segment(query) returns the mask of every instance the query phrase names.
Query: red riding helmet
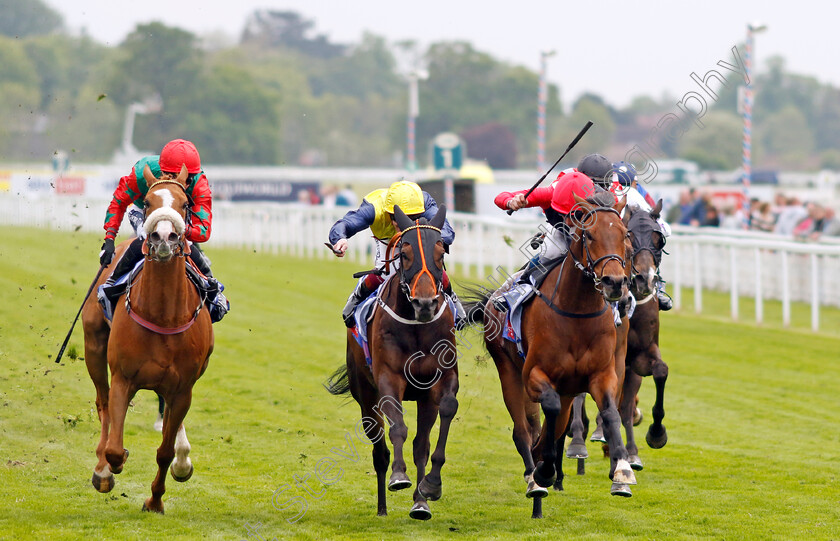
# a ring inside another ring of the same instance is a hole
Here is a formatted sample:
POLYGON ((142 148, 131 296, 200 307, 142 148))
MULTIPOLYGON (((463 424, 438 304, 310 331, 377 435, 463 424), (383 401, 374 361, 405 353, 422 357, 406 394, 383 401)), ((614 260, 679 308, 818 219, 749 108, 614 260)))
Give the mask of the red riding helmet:
POLYGON ((183 165, 186 165, 189 174, 195 174, 201 172, 201 166, 199 153, 193 143, 182 139, 175 139, 166 144, 161 151, 159 159, 159 163, 161 171, 166 172, 179 173, 183 165))
POLYGON ((575 194, 584 199, 592 196, 595 192, 594 183, 589 177, 582 173, 575 171, 562 176, 558 185, 556 185, 552 196, 551 207, 556 211, 562 214, 569 214, 576 204, 574 197, 575 194))

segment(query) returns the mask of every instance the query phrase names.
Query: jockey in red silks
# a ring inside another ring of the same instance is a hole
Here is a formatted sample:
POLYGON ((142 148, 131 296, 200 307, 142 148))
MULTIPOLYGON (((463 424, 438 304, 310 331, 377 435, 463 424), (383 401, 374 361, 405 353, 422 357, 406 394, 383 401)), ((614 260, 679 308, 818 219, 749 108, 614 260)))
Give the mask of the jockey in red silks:
MULTIPOLYGON (((329 240, 337 257, 344 257, 348 246, 347 239, 369 227, 377 241, 374 267, 388 269, 384 274, 370 274, 360 279, 342 312, 342 316, 348 329, 355 326, 354 313, 358 304, 369 297, 385 280, 396 272, 399 261, 393 261, 385 265, 387 259, 394 256, 386 252, 390 242, 399 230, 393 216, 394 206, 398 205, 410 219, 415 220, 424 217, 429 220, 434 217, 438 210, 435 200, 415 183, 406 181, 392 183, 389 188, 375 190, 365 196, 363 202, 357 210, 351 211, 333 225, 329 233, 329 240)), ((466 321, 466 312, 452 289, 448 276, 444 270, 442 281, 445 293, 451 297, 456 307, 455 321, 458 328, 466 321)), ((447 250, 454 240, 454 231, 447 219, 441 230, 441 238, 447 250)))
POLYGON ((585 199, 594 195, 596 190, 595 185, 589 177, 573 168, 571 171, 562 171, 551 185, 534 189, 526 200, 525 196, 526 190, 514 192, 501 192, 493 201, 500 209, 516 211, 522 208, 539 207, 543 209, 547 221, 551 228, 545 235, 540 253, 532 259, 520 280, 526 280, 532 270, 545 264, 559 259, 567 252, 570 241, 570 234, 564 220, 576 205, 575 195, 585 199))
POLYGON ((113 285, 115 281, 133 269, 137 262, 142 259, 142 244, 146 235, 143 225, 145 218, 143 203, 149 187, 142 174, 147 165, 156 179, 167 173, 173 178, 178 175, 185 164, 188 173, 186 193, 191 203, 188 215, 186 237, 191 244, 190 257, 199 269, 210 281, 209 302, 218 296, 222 297, 219 306, 229 305, 219 290, 218 283, 212 275, 209 260, 199 248, 198 243, 206 242, 211 235, 212 195, 208 181, 202 169, 198 151, 192 142, 176 138, 165 145, 159 156, 149 156, 139 159, 128 175, 121 177, 107 211, 104 226, 106 232, 100 255, 100 265, 111 264, 115 251, 114 240, 126 213, 137 236, 125 251, 106 282, 106 287, 113 285))

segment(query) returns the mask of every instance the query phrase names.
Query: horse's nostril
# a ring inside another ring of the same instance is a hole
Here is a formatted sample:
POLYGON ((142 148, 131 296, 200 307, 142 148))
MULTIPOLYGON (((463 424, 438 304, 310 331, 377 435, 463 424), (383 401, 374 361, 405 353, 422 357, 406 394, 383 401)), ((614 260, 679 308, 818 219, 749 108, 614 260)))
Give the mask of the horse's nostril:
POLYGON ((159 233, 155 231, 151 233, 149 237, 150 241, 157 243, 161 240, 159 233))
POLYGON ((178 236, 176 233, 172 232, 168 235, 168 241, 172 243, 176 242, 178 240, 178 236))

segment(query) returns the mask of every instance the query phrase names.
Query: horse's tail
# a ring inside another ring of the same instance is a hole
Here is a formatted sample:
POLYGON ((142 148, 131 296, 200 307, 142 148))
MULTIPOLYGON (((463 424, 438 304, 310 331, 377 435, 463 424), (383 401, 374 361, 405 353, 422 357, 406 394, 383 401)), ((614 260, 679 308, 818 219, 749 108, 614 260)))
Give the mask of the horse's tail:
POLYGON ((350 390, 350 385, 348 377, 348 369, 346 364, 337 369, 330 377, 324 385, 327 391, 334 395, 342 395, 348 393, 350 390))
POLYGON ((467 320, 470 325, 484 324, 484 310, 486 304, 494 292, 486 287, 478 285, 472 286, 463 286, 462 288, 466 293, 462 297, 464 308, 467 314, 467 320))

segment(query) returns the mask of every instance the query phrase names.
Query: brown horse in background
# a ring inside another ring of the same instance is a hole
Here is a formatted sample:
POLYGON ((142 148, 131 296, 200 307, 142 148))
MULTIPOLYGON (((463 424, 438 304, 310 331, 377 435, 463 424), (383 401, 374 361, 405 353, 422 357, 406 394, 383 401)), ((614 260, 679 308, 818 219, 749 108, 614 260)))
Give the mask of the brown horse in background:
MULTIPOLYGON (((109 492, 115 485, 113 474, 121 473, 129 453, 123 446, 124 421, 129 403, 139 389, 155 390, 165 401, 161 444, 157 451, 158 472, 152 484, 152 496, 144 502, 143 509, 162 513, 166 474, 169 466, 174 480, 184 482, 192 476, 193 467, 189 458, 190 446, 182 423, 191 404, 192 387, 206 369, 214 343, 210 316, 198 291, 186 275, 185 256, 190 253, 185 234, 185 221, 189 203, 185 190, 187 171, 185 166, 176 178, 156 179, 147 166, 143 173, 149 189, 144 201, 146 212, 145 228, 147 235, 143 248, 146 259, 143 269, 133 282, 129 281, 125 302, 117 303, 110 327, 95 296, 88 297, 82 312, 85 341, 85 362, 96 389, 96 403, 101 425, 101 435, 96 450, 98 460, 91 482, 99 492, 109 492)), ((118 255, 122 254, 130 241, 120 244, 118 255)), ((99 283, 107 279, 104 273, 99 283)))
POLYGON ((445 220, 446 209, 443 205, 428 224, 424 218, 413 222, 395 205, 395 218, 400 231, 396 249, 400 262, 398 275, 391 276, 380 288, 375 312, 368 328, 371 365, 367 365, 364 352, 353 337, 353 329, 347 331, 346 364, 333 374, 327 386, 328 392, 338 395, 350 392, 361 408, 361 423, 367 437, 373 444, 373 462, 377 477, 378 515, 387 516, 385 481, 390 454, 384 439, 386 418, 390 427, 389 434, 394 450, 394 458, 387 490, 396 491, 411 487, 402 451, 409 432, 403 418, 403 400, 417 401, 417 434, 413 441, 413 454, 417 475, 417 486, 413 495, 414 504, 409 514, 414 519, 426 520, 432 517, 427 501, 440 499, 442 492, 441 469, 445 461, 445 448, 451 423, 457 411, 458 372, 454 335, 454 314, 448 308, 442 290, 444 248, 440 232, 445 220), (431 456, 432 470, 425 475, 430 449, 430 433, 440 413, 440 431, 435 450, 431 456))
MULTIPOLYGON (((662 421, 664 417, 664 389, 668 374, 668 367, 662 359, 659 347, 659 308, 656 296, 662 252, 665 245, 665 237, 657 221, 661 213, 662 203, 661 199, 649 213, 634 206, 625 208, 624 222, 628 226, 631 249, 628 254, 632 270, 630 290, 637 301, 636 308, 630 320, 627 348, 626 368, 619 411, 625 431, 630 466, 635 470, 642 470, 643 466, 635 439, 634 426, 640 423, 636 414, 639 390, 643 377, 653 375, 656 391, 655 403, 652 409, 653 421, 646 435, 646 441, 651 448, 660 449, 667 443, 667 433, 662 421)), ((587 422, 582 397, 575 401, 571 426, 574 441, 584 442, 587 422)), ((603 441, 599 416, 598 427, 592 437, 592 441, 603 441)), ((579 462, 578 473, 583 473, 583 465, 579 462)))
POLYGON ((532 300, 524 309, 522 320, 522 341, 526 356, 523 364, 513 343, 504 339, 500 331, 505 318, 490 301, 472 307, 471 316, 483 319, 485 342, 499 372, 504 400, 514 424, 513 439, 525 465, 526 495, 535 498, 533 517, 541 517, 541 498, 548 494, 546 487, 562 488, 562 449, 572 401, 577 394, 587 392, 593 396, 605 419, 612 460, 609 475, 613 482, 612 494, 630 496, 628 485, 636 483, 621 437, 616 397, 619 389, 616 358, 617 335, 612 311, 607 302, 617 301, 626 295, 628 278, 624 263, 626 228, 620 217, 625 201, 616 202, 613 194, 598 194, 586 201, 576 196, 577 208, 565 221, 573 239, 563 263, 550 272, 537 293, 540 300, 532 300), (538 404, 542 406, 546 421, 540 426, 538 404))

